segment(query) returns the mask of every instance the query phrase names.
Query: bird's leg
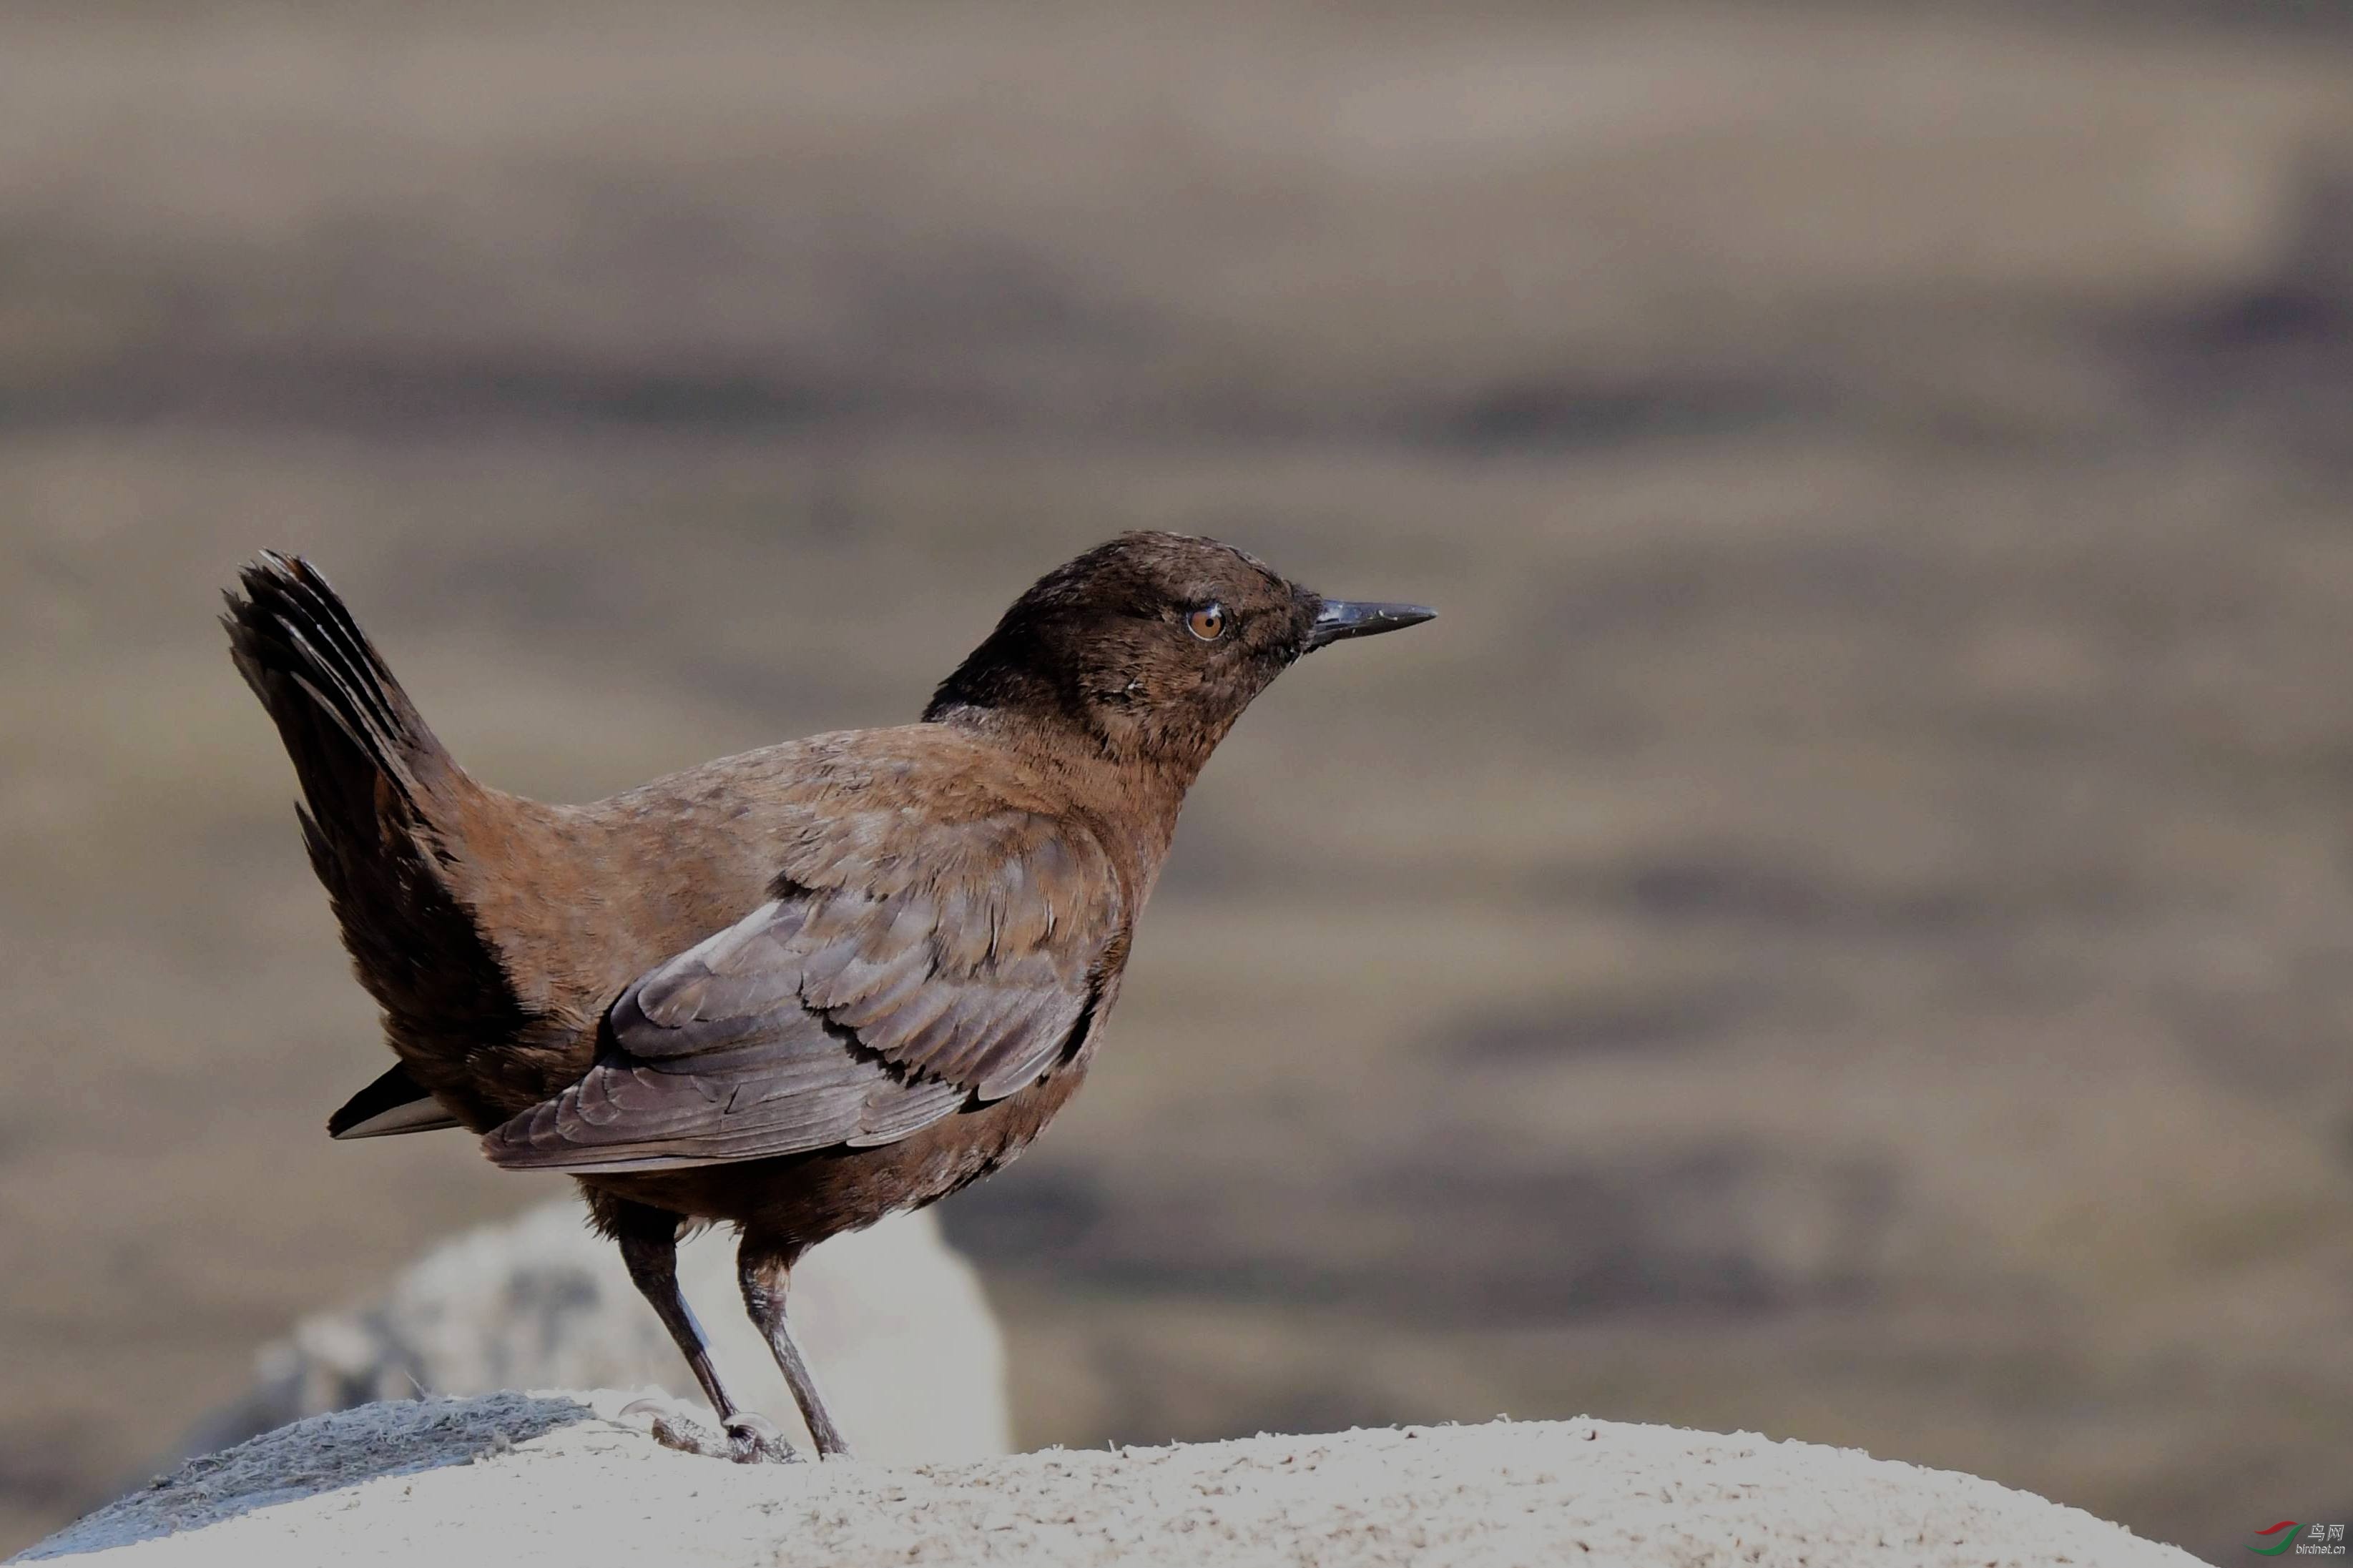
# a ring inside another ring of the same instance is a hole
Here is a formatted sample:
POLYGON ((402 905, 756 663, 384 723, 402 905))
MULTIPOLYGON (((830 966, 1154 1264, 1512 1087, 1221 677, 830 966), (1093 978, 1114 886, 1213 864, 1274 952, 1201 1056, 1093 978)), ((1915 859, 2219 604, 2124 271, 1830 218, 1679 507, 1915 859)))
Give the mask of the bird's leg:
POLYGON ((849 1446, 825 1407, 813 1377, 790 1331, 786 1317, 786 1297, 791 1268, 801 1249, 760 1243, 747 1235, 738 1252, 739 1276, 746 1310, 769 1344, 805 1420, 820 1458, 850 1457, 849 1446))
POLYGON ((648 1206, 631 1204, 617 1205, 609 1224, 632 1281, 651 1305, 684 1356, 730 1438, 730 1456, 738 1462, 788 1461, 798 1456, 765 1418, 738 1410, 719 1380, 703 1332, 679 1287, 676 1268, 678 1215, 648 1206))

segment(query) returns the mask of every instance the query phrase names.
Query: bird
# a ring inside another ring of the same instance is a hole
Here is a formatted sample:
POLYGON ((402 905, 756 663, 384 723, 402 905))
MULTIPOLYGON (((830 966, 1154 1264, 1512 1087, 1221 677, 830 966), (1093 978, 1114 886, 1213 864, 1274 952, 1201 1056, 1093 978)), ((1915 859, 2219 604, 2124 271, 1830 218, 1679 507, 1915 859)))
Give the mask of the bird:
POLYGON ((1123 533, 1049 572, 1020 595, 910 724, 820 734, 718 759, 588 805, 547 805, 478 783, 442 745, 322 572, 302 557, 266 551, 241 570, 223 616, 235 665, 272 720, 298 775, 300 829, 361 984, 375 1001, 396 1064, 330 1117, 338 1140, 463 1127, 498 1167, 568 1173, 689 1365, 725 1434, 684 1445, 747 1463, 800 1458, 771 1422, 731 1400, 676 1276, 681 1235, 713 1223, 734 1226, 743 1304, 772 1351, 821 1460, 850 1453, 789 1327, 786 1303, 795 1262, 826 1238, 944 1198, 1018 1156, 1081 1087, 1117 1000, 1137 921, 1169 851, 1182 803, 1213 751, 1257 695, 1309 651, 1430 620, 1426 606, 1324 598, 1229 544, 1175 532, 1123 533))

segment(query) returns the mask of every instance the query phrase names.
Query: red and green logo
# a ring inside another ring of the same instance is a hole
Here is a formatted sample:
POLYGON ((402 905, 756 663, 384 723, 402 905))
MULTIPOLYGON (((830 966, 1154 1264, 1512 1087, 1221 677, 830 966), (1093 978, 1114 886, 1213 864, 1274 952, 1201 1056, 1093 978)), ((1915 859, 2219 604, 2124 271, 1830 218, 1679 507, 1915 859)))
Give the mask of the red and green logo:
POLYGON ((2295 1544, 2298 1537, 2299 1525, 2294 1521, 2284 1521, 2254 1533, 2260 1538, 2276 1538, 2271 1544, 2248 1544, 2248 1550, 2259 1555, 2276 1556, 2286 1553, 2295 1544))

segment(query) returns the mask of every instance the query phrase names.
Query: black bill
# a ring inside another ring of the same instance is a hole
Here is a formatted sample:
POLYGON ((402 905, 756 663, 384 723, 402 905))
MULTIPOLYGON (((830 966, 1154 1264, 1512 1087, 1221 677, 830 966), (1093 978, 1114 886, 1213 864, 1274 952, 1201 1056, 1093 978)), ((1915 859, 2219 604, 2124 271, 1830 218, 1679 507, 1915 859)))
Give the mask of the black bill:
POLYGON ((1437 614, 1431 608, 1412 605, 1324 600, 1313 623, 1304 647, 1310 651, 1343 639, 1373 635, 1400 629, 1430 620, 1437 614))

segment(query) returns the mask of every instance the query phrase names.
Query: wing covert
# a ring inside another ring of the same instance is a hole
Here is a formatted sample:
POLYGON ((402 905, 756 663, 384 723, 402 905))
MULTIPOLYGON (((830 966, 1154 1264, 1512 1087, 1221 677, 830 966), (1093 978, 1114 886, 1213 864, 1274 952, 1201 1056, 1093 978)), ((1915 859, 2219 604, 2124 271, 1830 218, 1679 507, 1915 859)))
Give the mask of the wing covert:
POLYGON ((581 1082, 489 1133, 484 1149, 501 1165, 586 1172, 665 1169, 897 1141, 970 1104, 997 1100, 1038 1080, 1075 1041, 1125 915, 1117 880, 1095 841, 1039 813, 1011 811, 928 829, 912 844, 892 844, 894 812, 839 816, 796 841, 769 902, 639 976, 609 1008, 610 1044, 581 1082))

